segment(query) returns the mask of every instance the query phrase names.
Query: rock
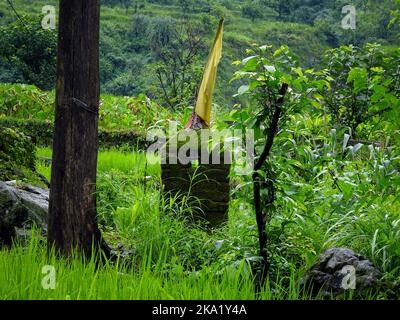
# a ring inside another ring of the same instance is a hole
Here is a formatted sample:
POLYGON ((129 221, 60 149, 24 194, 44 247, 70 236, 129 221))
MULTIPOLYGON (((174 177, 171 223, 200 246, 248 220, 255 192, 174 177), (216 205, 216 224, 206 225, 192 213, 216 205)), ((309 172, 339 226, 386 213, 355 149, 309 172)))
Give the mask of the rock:
POLYGON ((48 209, 49 195, 49 191, 47 190, 31 186, 26 186, 20 187, 16 185, 15 181, 11 181, 7 182, 0 182, 0 244, 11 245, 13 237, 15 237, 19 228, 28 228, 35 224, 40 227, 45 228, 46 226, 48 209))
POLYGON ((355 289, 358 294, 368 289, 373 289, 378 286, 379 280, 381 274, 379 270, 374 267, 372 263, 364 257, 347 248, 331 248, 321 254, 318 261, 301 281, 301 286, 306 290, 312 288, 313 297, 319 295, 325 298, 338 296, 348 289, 355 289), (355 277, 351 277, 351 271, 355 272, 355 277), (356 281, 352 283, 352 278, 356 281))

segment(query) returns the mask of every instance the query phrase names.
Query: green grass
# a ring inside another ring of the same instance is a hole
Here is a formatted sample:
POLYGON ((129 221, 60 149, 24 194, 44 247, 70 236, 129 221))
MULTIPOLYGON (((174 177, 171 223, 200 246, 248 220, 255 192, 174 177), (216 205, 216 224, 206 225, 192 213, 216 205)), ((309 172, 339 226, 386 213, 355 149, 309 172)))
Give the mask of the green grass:
MULTIPOLYGON (((133 174, 137 177, 142 177, 149 176, 158 177, 159 175, 160 166, 156 164, 149 164, 148 160, 150 156, 146 156, 144 152, 130 151, 122 152, 115 149, 109 150, 100 150, 98 154, 98 174, 106 173, 115 170, 125 173, 133 174)), ((50 167, 45 165, 43 162, 44 159, 50 159, 52 156, 52 150, 49 148, 37 148, 37 152, 36 154, 39 160, 37 166, 38 171, 46 176, 50 171, 50 167)), ((158 160, 157 158, 151 157, 152 163, 158 160)))
POLYGON ((145 258, 137 270, 118 264, 108 264, 97 268, 95 259, 86 262, 77 255, 70 261, 55 258, 53 254, 48 255, 42 244, 34 237, 27 248, 16 247, 9 251, 0 251, 0 299, 54 299, 61 300, 70 299, 91 300, 96 299, 119 300, 152 300, 156 299, 167 300, 211 300, 298 299, 302 298, 293 275, 293 285, 287 289, 277 286, 273 291, 268 283, 258 296, 255 295, 252 277, 246 270, 244 262, 235 269, 231 268, 220 274, 216 274, 212 269, 205 268, 199 272, 185 272, 182 266, 175 264, 173 268, 165 269, 166 261, 158 260, 155 264, 145 258), (42 286, 42 281, 46 274, 42 274, 42 268, 49 265, 55 267, 56 290, 45 290, 42 286))
MULTIPOLYGON (((377 295, 363 296, 364 299, 399 296, 394 287, 400 280, 400 224, 397 174, 398 162, 397 149, 375 151, 374 156, 377 164, 390 157, 393 161, 386 170, 377 172, 373 161, 369 161, 370 153, 367 148, 349 159, 329 160, 329 168, 336 170, 342 190, 332 187, 333 183, 325 168, 327 164, 305 153, 299 145, 297 159, 306 171, 308 167, 321 173, 309 181, 287 166, 284 173, 290 177, 290 186, 302 186, 291 190, 300 193, 290 202, 281 196, 277 200, 277 211, 268 228, 271 269, 269 282, 259 296, 255 296, 252 269, 257 266, 257 230, 250 198, 251 186, 245 184, 240 188, 234 188, 230 206, 228 223, 220 229, 209 232, 200 226, 194 226, 190 219, 192 198, 181 195, 174 198, 162 197, 159 165, 148 165, 144 154, 119 150, 101 150, 98 157, 97 202, 99 222, 107 242, 115 247, 121 244, 132 252, 130 270, 123 266, 111 265, 96 269, 92 260, 86 266, 79 257, 69 262, 45 256, 46 249, 34 236, 28 248, 18 244, 14 249, 0 251, 0 298, 9 299, 208 299, 302 299, 309 297, 299 291, 298 280, 315 261, 320 253, 331 247, 348 247, 366 256, 382 271, 385 284, 377 295), (54 265, 57 271, 58 287, 54 292, 41 289, 41 268, 46 264, 54 265), (360 184, 351 183, 355 179, 363 179, 360 184)), ((293 129, 303 135, 314 125, 300 121, 293 129)), ((51 158, 51 149, 40 147, 37 151, 38 158, 51 158)), ((36 169, 49 178, 50 168, 39 161, 36 169)), ((235 183, 245 182, 246 178, 236 178, 235 183)), ((285 154, 287 145, 282 145, 281 152, 285 154)), ((283 163, 279 156, 276 161, 283 163)), ((341 298, 351 299, 352 295, 341 298)), ((283 180, 281 186, 286 188, 283 180)))
MULTIPOLYGON (((183 197, 165 199, 161 196, 159 179, 160 167, 156 165, 146 166, 145 155, 138 153, 123 153, 116 150, 99 152, 98 195, 99 218, 106 240, 115 247, 120 242, 133 253, 129 261, 132 268, 117 264, 110 264, 98 269, 94 260, 84 263, 78 255, 70 261, 56 259, 53 255, 47 256, 45 244, 34 234, 27 247, 17 244, 13 249, 0 251, 0 299, 236 299, 241 300, 252 299, 300 299, 305 298, 298 288, 298 273, 294 271, 266 284, 264 289, 259 295, 255 294, 253 276, 250 270, 250 264, 255 254, 256 245, 252 230, 247 230, 247 223, 252 223, 251 213, 237 201, 232 202, 231 216, 228 224, 220 230, 210 233, 200 228, 194 228, 188 219, 190 215, 190 199, 183 197), (43 278, 42 267, 50 264, 55 267, 57 285, 56 290, 45 290, 40 286, 43 278), (150 177, 145 184, 143 180, 145 176, 150 177), (222 241, 223 245, 215 245, 222 241)), ((39 158, 51 158, 51 149, 41 148, 36 151, 39 158)), ((51 170, 39 162, 38 170, 47 176, 51 170)))
MULTIPOLYGON (((84 262, 78 255, 68 261, 47 255, 45 245, 36 233, 28 241, 28 246, 19 243, 9 250, 0 250, 0 299, 296 299, 310 298, 299 290, 299 280, 322 252, 330 247, 348 247, 366 256, 383 272, 383 278, 396 288, 400 282, 400 260, 399 149, 395 146, 371 151, 366 147, 354 156, 335 154, 333 144, 340 150, 342 137, 333 142, 327 118, 294 117, 283 141, 277 137, 272 164, 276 170, 279 187, 275 213, 268 225, 268 247, 271 265, 269 281, 259 295, 255 295, 252 269, 257 267, 258 255, 257 230, 251 199, 252 189, 247 177, 235 177, 228 221, 221 229, 209 231, 191 222, 191 205, 194 200, 190 196, 164 197, 161 192, 160 166, 147 163, 145 154, 126 150, 100 150, 98 157, 97 206, 99 224, 108 243, 115 247, 121 244, 133 253, 129 256, 130 268, 120 264, 110 264, 97 268, 94 260, 84 262), (40 284, 43 278, 42 269, 46 265, 55 266, 57 286, 56 290, 44 290, 40 284), (312 139, 321 139, 326 147, 317 147, 312 139)), ((232 60, 242 58, 244 48, 254 42, 290 44, 304 56, 315 56, 327 46, 317 38, 318 29, 301 24, 277 22, 272 18, 253 23, 241 16, 235 5, 235 10, 226 10, 225 48, 224 59, 220 69, 221 79, 227 79, 233 75, 228 66, 232 60)), ((130 129, 145 131, 158 120, 165 121, 174 117, 187 118, 188 114, 174 115, 143 97, 118 97, 102 94, 99 121, 100 127, 107 130, 130 129)), ((32 86, 0 84, 0 116, 13 116, 23 119, 54 120, 53 102, 55 93, 41 91, 32 86)), ((116 34, 129 28, 130 19, 123 9, 102 7, 102 36, 120 39, 116 34)), ((37 150, 37 170, 49 180, 51 169, 42 158, 51 158, 53 152, 48 148, 41 148, 37 150)), ((57 3, 53 1, 21 1, 15 1, 17 11, 40 13, 41 5, 57 3)), ((147 3, 143 14, 177 16, 176 6, 162 6, 147 3)), ((7 23, 15 19, 4 1, 0 6, 0 11, 7 13, 2 21, 7 23)), ((390 286, 382 289, 377 297, 399 296, 399 292, 391 292, 390 286)), ((393 130, 386 127, 381 134, 386 138, 393 130)), ((225 81, 217 81, 220 88, 227 87, 225 81)))
MULTIPOLYGON (((98 192, 98 205, 99 221, 106 239, 113 247, 122 244, 133 253, 129 257, 130 268, 120 264, 110 264, 97 268, 94 260, 84 263, 78 255, 69 261, 46 255, 46 246, 36 233, 28 241, 29 245, 18 244, 10 250, 0 250, 0 299, 239 299, 266 299, 307 299, 311 297, 298 288, 299 279, 314 262, 319 253, 331 246, 348 246, 366 255, 384 272, 384 278, 394 284, 398 278, 399 219, 394 215, 387 217, 383 208, 390 212, 398 211, 398 203, 389 198, 384 204, 376 202, 375 209, 368 214, 362 210, 355 225, 354 214, 328 213, 324 207, 329 197, 314 201, 308 214, 302 219, 294 219, 295 223, 277 238, 270 233, 271 267, 270 278, 260 294, 255 295, 253 269, 257 260, 256 227, 251 205, 246 200, 250 190, 242 189, 233 195, 229 213, 229 222, 222 228, 209 232, 192 224, 189 220, 191 199, 185 197, 163 198, 160 191, 160 169, 158 165, 146 166, 144 154, 111 150, 99 152, 98 192), (43 277, 42 268, 47 265, 55 266, 57 286, 55 290, 44 290, 41 285, 43 277)), ((39 157, 51 158, 51 149, 42 148, 36 152, 39 157)), ((39 171, 48 176, 51 169, 38 162, 39 171)), ((385 298, 388 289, 384 288, 379 297, 385 298)), ((290 206, 281 215, 290 215, 290 206)), ((351 295, 340 299, 352 299, 351 295)), ((373 299, 375 295, 363 297, 373 299)))

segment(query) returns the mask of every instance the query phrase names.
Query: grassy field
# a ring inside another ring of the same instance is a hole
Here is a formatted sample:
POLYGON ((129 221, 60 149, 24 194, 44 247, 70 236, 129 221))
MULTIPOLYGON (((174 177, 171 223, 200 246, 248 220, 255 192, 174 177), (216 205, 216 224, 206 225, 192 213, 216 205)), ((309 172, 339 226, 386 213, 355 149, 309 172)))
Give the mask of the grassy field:
MULTIPOLYGON (((23 299, 88 300, 100 299, 115 300, 152 300, 156 299, 167 300, 248 300, 261 299, 266 300, 289 299, 307 299, 307 294, 301 294, 294 277, 290 280, 292 284, 288 289, 274 285, 273 290, 268 282, 265 287, 259 295, 255 294, 252 276, 247 270, 244 262, 234 268, 228 268, 223 272, 216 274, 212 268, 204 268, 198 272, 187 272, 182 265, 175 263, 172 268, 166 269, 168 255, 164 254, 155 264, 150 260, 144 259, 137 269, 127 267, 122 264, 105 265, 98 267, 95 260, 85 262, 77 256, 71 262, 57 259, 52 255, 48 255, 45 247, 34 237, 27 248, 16 247, 11 251, 0 251, 0 265, 2 272, 0 276, 0 299, 23 299), (42 287, 42 282, 45 275, 41 269, 46 266, 54 266, 56 271, 55 290, 47 290, 42 287)), ((168 242, 165 246, 167 251, 168 242)))
MULTIPOLYGON (((343 132, 332 131, 325 117, 313 117, 296 115, 291 120, 291 138, 278 139, 279 150, 273 158, 274 165, 280 165, 279 176, 280 195, 276 201, 276 213, 268 227, 271 266, 269 282, 259 296, 254 295, 254 270, 258 270, 257 229, 251 196, 252 188, 247 177, 233 177, 228 224, 211 232, 191 222, 191 206, 197 199, 183 195, 172 198, 161 196, 160 165, 149 165, 145 153, 127 148, 100 150, 98 155, 97 200, 98 221, 108 243, 114 248, 121 247, 131 252, 129 259, 130 267, 111 264, 96 270, 93 261, 86 268, 80 258, 74 259, 72 263, 46 256, 45 244, 37 232, 28 242, 29 246, 21 244, 10 250, 0 250, 0 298, 59 299, 88 299, 103 298, 118 299, 300 299, 310 296, 299 290, 298 281, 315 262, 320 254, 330 247, 348 247, 366 256, 382 272, 384 285, 379 292, 362 298, 385 298, 397 296, 396 287, 400 281, 400 248, 399 147, 383 134, 395 125, 394 121, 381 123, 383 129, 376 131, 376 139, 381 142, 380 147, 364 145, 343 150, 343 132), (41 289, 41 268, 48 264, 56 266, 59 286, 54 292, 41 289), (316 136, 325 142, 322 150, 313 142, 316 136)), ((1 94, 4 106, 23 119, 29 119, 29 114, 40 117, 39 109, 44 108, 44 116, 51 120, 52 114, 51 104, 32 104, 42 93, 35 88, 15 86, 16 93, 1 94)), ((52 153, 51 148, 37 148, 36 170, 50 180, 51 170, 49 163, 52 153)), ((124 108, 115 107, 115 112, 104 125, 118 124, 119 112, 124 113, 124 108)), ((152 118, 141 112, 130 116, 133 121, 152 122, 152 118)), ((113 101, 105 109, 124 98, 110 96, 103 101, 113 101)), ((51 94, 45 93, 45 101, 50 101, 51 94)), ((15 88, 1 84, 0 88, 15 88)), ((391 138, 398 138, 395 131, 391 138)))
MULTIPOLYGON (((130 269, 123 265, 107 265, 96 270, 93 260, 86 267, 79 258, 72 260, 72 264, 45 255, 45 245, 34 236, 28 248, 18 247, 0 253, 0 266, 9 279, 0 278, 1 297, 5 298, 116 299, 306 299, 310 296, 298 288, 299 280, 316 260, 317 256, 327 248, 345 246, 357 250, 368 257, 384 274, 383 280, 396 283, 399 278, 400 219, 398 215, 399 205, 394 196, 383 198, 365 194, 364 198, 370 198, 369 204, 364 202, 361 191, 354 191, 362 206, 357 206, 350 199, 339 204, 329 184, 315 183, 314 188, 319 189, 315 197, 309 198, 306 211, 294 218, 291 207, 282 207, 279 218, 271 225, 270 245, 272 262, 270 279, 260 295, 255 296, 252 269, 257 261, 256 227, 251 205, 246 198, 247 190, 233 192, 227 225, 210 233, 201 227, 196 227, 189 221, 191 197, 163 198, 160 191, 159 165, 146 166, 146 156, 137 152, 126 153, 116 150, 99 152, 98 175, 98 211, 100 225, 107 240, 114 248, 121 245, 132 252, 129 258, 130 269), (41 267, 48 264, 56 266, 58 286, 54 292, 41 289, 41 267), (280 234, 273 236, 281 226, 279 220, 290 219, 294 222, 280 234), (16 282, 21 283, 18 288, 9 286, 16 282), (20 264, 22 268, 12 268, 20 264)), ((391 287, 385 287, 379 292, 362 298, 384 298, 393 294, 391 287)), ((38 161, 38 170, 49 178, 50 168, 38 161)), ((38 158, 51 157, 51 149, 38 149, 38 158)))
MULTIPOLYGON (((133 152, 128 154, 113 150, 100 152, 98 169, 99 215, 105 236, 109 243, 115 246, 121 242, 133 252, 127 263, 107 264, 97 269, 95 259, 85 263, 78 255, 72 261, 58 260, 53 255, 47 256, 45 243, 34 230, 27 246, 16 245, 12 250, 0 250, 0 265, 3 272, 0 278, 0 299, 191 299, 235 299, 240 300, 265 299, 298 299, 307 298, 306 293, 300 292, 298 274, 294 272, 285 277, 281 277, 272 285, 268 282, 262 292, 256 295, 254 289, 253 276, 250 270, 251 249, 245 245, 253 245, 252 230, 246 231, 244 221, 252 219, 247 210, 238 210, 239 202, 233 202, 230 223, 222 229, 211 233, 199 228, 195 228, 187 221, 190 199, 162 199, 159 188, 159 165, 146 166, 146 155, 133 152), (56 271, 56 290, 44 290, 41 285, 43 277, 42 266, 53 265, 56 271), (148 178, 147 187, 143 182, 144 177, 148 178), (290 287, 286 287, 283 282, 290 282, 290 287), (246 238, 248 243, 242 243, 246 238)), ((49 179, 51 169, 39 160, 37 170, 49 179)), ((36 153, 39 159, 50 158, 52 151, 48 148, 42 148, 36 153)))

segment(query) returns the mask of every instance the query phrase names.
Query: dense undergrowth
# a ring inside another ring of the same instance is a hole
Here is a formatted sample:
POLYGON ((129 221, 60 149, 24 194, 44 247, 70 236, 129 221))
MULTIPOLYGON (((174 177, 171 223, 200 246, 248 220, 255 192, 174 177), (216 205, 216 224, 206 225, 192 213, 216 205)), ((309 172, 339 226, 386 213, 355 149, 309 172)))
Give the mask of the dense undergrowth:
MULTIPOLYGON (((167 119, 172 117, 171 113, 167 110, 143 95, 136 97, 119 97, 106 94, 101 96, 100 104, 99 123, 99 129, 110 131, 118 131, 129 130, 144 134, 147 128, 154 124, 154 119, 167 119)), ((0 119, 5 118, 9 118, 22 119, 26 121, 34 120, 38 122, 50 123, 54 123, 54 91, 43 91, 32 85, 5 84, 3 82, 0 86, 0 119)))
MULTIPOLYGON (((333 123, 328 113, 307 112, 291 114, 276 137, 273 155, 269 162, 278 186, 274 213, 267 228, 270 269, 269 283, 259 296, 255 296, 253 282, 260 259, 257 250, 257 227, 254 219, 251 182, 247 176, 232 176, 232 191, 228 224, 211 232, 202 226, 191 223, 191 204, 197 200, 187 194, 171 198, 161 196, 160 165, 150 165, 144 152, 136 151, 130 147, 99 151, 97 194, 98 217, 101 228, 111 246, 129 252, 130 267, 122 271, 113 264, 95 272, 93 262, 86 269, 78 258, 70 267, 65 261, 48 260, 43 242, 34 236, 28 249, 18 244, 14 249, 1 251, 0 260, 10 280, 1 280, 6 289, 13 283, 22 282, 18 289, 5 290, 2 297, 57 298, 152 298, 179 299, 183 298, 236 299, 293 299, 310 298, 298 288, 300 279, 324 250, 333 247, 348 247, 366 256, 383 274, 378 293, 368 294, 362 298, 391 298, 399 296, 400 271, 400 197, 400 150, 398 146, 398 123, 392 112, 372 122, 362 123, 359 138, 351 137, 351 129, 333 123), (55 264, 61 285, 53 293, 40 289, 41 267, 47 263, 55 264), (10 270, 17 263, 25 267, 10 270), (25 266, 38 271, 27 273, 25 266), (372 133, 366 137, 363 132, 372 133)), ((48 148, 37 148, 36 170, 49 180, 52 151, 48 148)), ((248 109, 235 109, 229 117, 251 119, 248 109)), ((17 113, 22 119, 29 117, 25 109, 29 102, 14 110, 8 106, 6 112, 17 113)), ((118 104, 108 122, 118 124, 118 104)), ((9 94, 3 94, 3 99, 9 99, 9 94)), ((46 117, 53 115, 50 108, 46 117)), ((225 125, 219 118, 218 126, 225 125)), ((36 184, 32 179, 24 182, 36 184)), ((137 116, 130 113, 131 120, 137 116)), ((36 112, 28 111, 34 117, 36 112)), ((137 119, 143 116, 139 111, 137 119)))
MULTIPOLYGON (((299 279, 316 260, 319 254, 331 247, 348 247, 368 257, 383 273, 381 292, 373 297, 389 298, 396 296, 400 275, 399 247, 400 221, 397 183, 393 183, 398 177, 394 173, 398 165, 398 150, 381 151, 364 146, 356 154, 342 160, 342 146, 337 156, 325 155, 319 162, 313 151, 306 148, 298 148, 299 158, 291 160, 281 179, 286 180, 285 175, 290 175, 291 184, 283 187, 285 196, 277 200, 278 210, 268 229, 271 266, 270 287, 261 298, 285 299, 307 297, 297 286, 299 279), (290 169, 301 165, 303 174, 317 170, 316 177, 312 183, 306 183, 303 177, 290 169), (359 159, 366 156, 375 157, 376 164, 366 165, 359 159), (355 184, 352 179, 362 179, 361 183, 355 184), (379 165, 391 158, 391 164, 379 165)), ((172 270, 179 269, 184 280, 178 281, 190 281, 195 273, 199 278, 208 273, 221 276, 223 280, 230 274, 244 273, 248 285, 240 297, 254 298, 252 291, 249 297, 252 278, 252 270, 258 264, 256 228, 251 205, 247 196, 249 187, 242 187, 239 180, 233 193, 227 225, 210 233, 205 229, 190 222, 190 197, 162 198, 160 190, 161 183, 158 165, 146 166, 146 156, 138 153, 111 151, 102 151, 99 155, 98 191, 98 203, 99 221, 109 243, 115 248, 122 245, 126 250, 130 249, 136 270, 146 270, 140 266, 145 263, 149 266, 163 265, 170 278, 172 270)), ((39 161, 38 170, 49 177, 49 168, 39 161)), ((51 155, 50 149, 39 149, 38 157, 51 155)), ((227 297, 215 295, 209 298, 227 297)))

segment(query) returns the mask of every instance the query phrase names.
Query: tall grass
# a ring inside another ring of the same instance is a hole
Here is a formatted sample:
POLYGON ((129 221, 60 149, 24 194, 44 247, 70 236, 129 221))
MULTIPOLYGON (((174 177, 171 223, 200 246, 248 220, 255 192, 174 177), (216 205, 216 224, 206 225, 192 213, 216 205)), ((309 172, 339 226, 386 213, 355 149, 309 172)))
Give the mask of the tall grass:
MULTIPOLYGON (((107 265, 97 270, 93 261, 86 264, 78 257, 70 262, 46 256, 45 249, 34 236, 28 248, 18 245, 10 251, 0 251, 0 298, 77 299, 303 299, 309 297, 299 289, 299 279, 325 249, 335 246, 345 246, 365 255, 379 268, 393 284, 400 280, 399 259, 400 220, 396 194, 385 197, 370 197, 369 188, 376 188, 371 184, 363 184, 345 199, 338 198, 328 179, 315 179, 315 191, 306 195, 307 207, 304 213, 293 216, 294 206, 280 206, 276 217, 269 227, 269 246, 271 266, 270 279, 260 294, 254 294, 253 272, 259 260, 257 252, 257 231, 248 187, 241 188, 231 196, 228 224, 219 229, 210 231, 193 224, 191 220, 190 199, 184 196, 164 197, 161 192, 160 169, 159 165, 149 165, 144 154, 109 150, 99 152, 97 189, 99 222, 107 240, 114 248, 121 244, 133 253, 129 255, 130 269, 120 265, 107 265), (55 265, 59 285, 55 291, 42 290, 40 283, 42 266, 48 264, 55 265), (282 228, 282 224, 289 220, 294 221, 282 228)), ((38 149, 38 157, 51 157, 51 149, 38 149)), ((37 169, 45 175, 50 169, 39 161, 37 169)), ((351 295, 343 298, 351 299, 351 295)))
MULTIPOLYGON (((134 174, 134 178, 149 176, 159 176, 160 168, 158 164, 149 164, 147 160, 149 156, 141 152, 127 150, 125 152, 115 149, 110 150, 100 150, 98 154, 98 173, 106 173, 115 170, 125 173, 134 174)), ((37 148, 36 154, 39 160, 37 164, 37 168, 41 173, 46 175, 49 170, 45 169, 46 166, 43 160, 47 160, 52 157, 52 150, 49 148, 37 148)), ((151 163, 154 163, 156 159, 152 159, 151 163)))
MULTIPOLYGON (((183 195, 169 198, 161 196, 160 187, 160 166, 147 164, 145 155, 138 153, 125 153, 114 150, 99 151, 98 174, 98 216, 106 238, 111 245, 116 246, 121 243, 132 251, 131 269, 111 264, 96 271, 93 261, 86 265, 79 258, 73 259, 71 264, 63 260, 57 261, 53 256, 47 257, 44 249, 34 237, 27 250, 17 246, 13 250, 0 253, 5 272, 19 259, 18 265, 34 270, 23 282, 18 292, 10 290, 6 298, 21 297, 31 298, 76 299, 264 299, 303 298, 297 285, 299 275, 294 273, 289 277, 283 276, 268 283, 263 291, 259 295, 255 295, 251 265, 256 259, 256 244, 255 229, 248 226, 254 223, 250 208, 243 206, 243 202, 232 200, 229 223, 221 229, 210 232, 194 225, 191 221, 191 199, 183 195), (41 267, 47 264, 55 265, 60 283, 55 292, 49 292, 40 288, 41 267), (25 283, 34 283, 33 291, 22 292, 25 283), (292 281, 290 288, 285 286, 292 281)), ((38 149, 38 158, 51 158, 51 149, 38 149)), ((44 175, 50 169, 39 162, 38 168, 44 175)), ((21 277, 9 271, 12 277, 21 277)), ((0 279, 0 284, 6 281, 0 279)))
POLYGON ((33 236, 28 247, 15 246, 12 250, 0 250, 0 299, 81 299, 85 300, 102 299, 112 300, 116 299, 125 300, 151 300, 155 299, 168 300, 233 300, 276 299, 302 299, 301 295, 294 276, 292 285, 287 289, 276 287, 273 291, 269 284, 256 296, 254 289, 252 275, 245 269, 245 261, 236 268, 228 268, 225 272, 218 274, 209 268, 205 268, 198 272, 185 272, 184 268, 177 263, 171 268, 165 268, 166 262, 162 257, 155 263, 150 259, 143 259, 139 269, 128 268, 122 264, 108 264, 98 267, 95 258, 85 262, 78 254, 71 260, 58 259, 52 254, 47 254, 46 248, 42 246, 38 238, 33 236), (47 290, 42 287, 42 280, 47 275, 41 272, 44 266, 53 266, 55 270, 55 278, 56 288, 47 290))

